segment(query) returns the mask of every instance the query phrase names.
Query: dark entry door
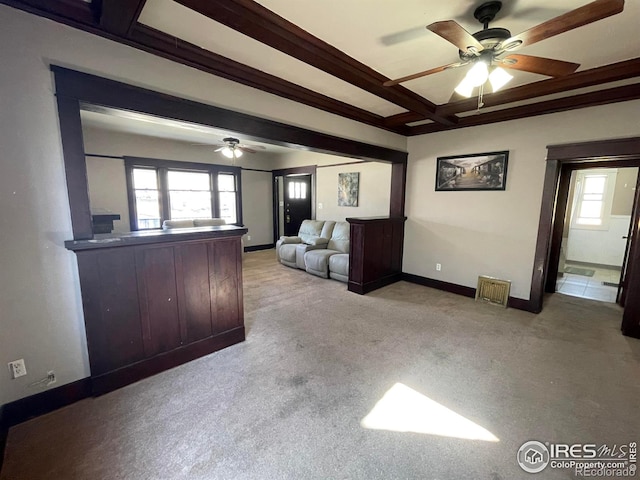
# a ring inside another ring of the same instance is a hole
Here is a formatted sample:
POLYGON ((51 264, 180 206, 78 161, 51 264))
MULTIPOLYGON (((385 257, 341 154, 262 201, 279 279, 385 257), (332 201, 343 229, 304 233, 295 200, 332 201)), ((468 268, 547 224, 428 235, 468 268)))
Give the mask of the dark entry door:
POLYGON ((296 175, 284 177, 284 236, 296 236, 303 220, 311 218, 312 207, 311 202, 311 175, 296 175))

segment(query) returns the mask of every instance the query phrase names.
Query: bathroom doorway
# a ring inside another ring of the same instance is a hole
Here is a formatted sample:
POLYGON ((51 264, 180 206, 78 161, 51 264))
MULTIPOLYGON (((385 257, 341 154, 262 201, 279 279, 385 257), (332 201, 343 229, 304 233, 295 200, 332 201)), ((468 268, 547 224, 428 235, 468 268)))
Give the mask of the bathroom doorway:
POLYGON ((618 302, 626 256, 638 174, 638 167, 626 168, 598 168, 572 171, 564 224, 556 289, 558 293, 612 303, 618 302))

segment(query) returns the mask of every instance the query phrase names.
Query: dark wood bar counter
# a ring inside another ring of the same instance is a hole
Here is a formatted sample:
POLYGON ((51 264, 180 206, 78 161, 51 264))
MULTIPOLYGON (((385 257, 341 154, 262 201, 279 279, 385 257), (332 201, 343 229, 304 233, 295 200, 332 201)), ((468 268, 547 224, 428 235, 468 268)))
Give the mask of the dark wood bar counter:
POLYGON ((96 235, 94 239, 66 241, 65 246, 77 255, 90 364, 93 394, 101 394, 242 341, 245 337, 243 309, 241 236, 247 232, 246 228, 229 225, 223 226, 137 232, 120 235, 96 235))

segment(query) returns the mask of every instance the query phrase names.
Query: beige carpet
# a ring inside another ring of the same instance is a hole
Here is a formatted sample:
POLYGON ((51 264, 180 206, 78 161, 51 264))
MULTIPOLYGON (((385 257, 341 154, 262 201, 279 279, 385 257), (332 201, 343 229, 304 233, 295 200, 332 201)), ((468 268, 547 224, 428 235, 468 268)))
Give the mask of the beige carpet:
POLYGON ((566 471, 527 475, 516 465, 516 450, 526 441, 621 443, 640 440, 640 342, 620 335, 621 309, 615 305, 557 295, 550 296, 541 315, 477 303, 467 298, 401 282, 361 297, 346 290, 346 284, 319 278, 275 263, 273 250, 246 254, 244 269, 247 341, 106 395, 83 401, 10 429, 1 480, 34 479, 432 479, 467 479, 574 478, 566 471))

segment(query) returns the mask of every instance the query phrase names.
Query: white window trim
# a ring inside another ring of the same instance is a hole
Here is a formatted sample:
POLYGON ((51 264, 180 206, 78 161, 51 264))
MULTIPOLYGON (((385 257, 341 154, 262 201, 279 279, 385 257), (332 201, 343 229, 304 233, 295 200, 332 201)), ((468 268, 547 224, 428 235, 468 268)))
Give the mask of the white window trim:
POLYGON ((590 169, 586 170, 581 170, 576 172, 575 185, 571 215, 570 228, 574 229, 591 230, 608 230, 610 225, 611 211, 615 189, 617 173, 617 169, 590 169), (584 185, 586 175, 606 175, 605 188, 603 198, 603 205, 601 217, 602 221, 601 225, 590 225, 577 223, 578 215, 582 200, 582 189, 584 185))

